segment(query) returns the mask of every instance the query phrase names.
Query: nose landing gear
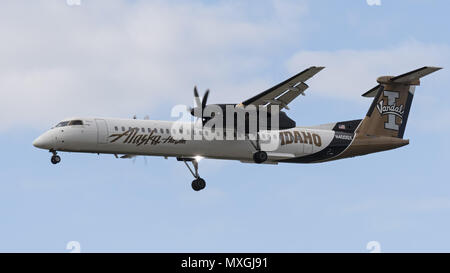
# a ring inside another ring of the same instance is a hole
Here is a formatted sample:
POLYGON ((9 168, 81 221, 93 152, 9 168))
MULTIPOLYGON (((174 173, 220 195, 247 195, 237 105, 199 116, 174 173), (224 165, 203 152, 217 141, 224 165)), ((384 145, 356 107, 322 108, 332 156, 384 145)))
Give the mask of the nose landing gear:
POLYGON ((51 158, 51 163, 54 164, 58 164, 61 160, 60 156, 58 156, 55 150, 51 149, 50 152, 53 154, 51 158))

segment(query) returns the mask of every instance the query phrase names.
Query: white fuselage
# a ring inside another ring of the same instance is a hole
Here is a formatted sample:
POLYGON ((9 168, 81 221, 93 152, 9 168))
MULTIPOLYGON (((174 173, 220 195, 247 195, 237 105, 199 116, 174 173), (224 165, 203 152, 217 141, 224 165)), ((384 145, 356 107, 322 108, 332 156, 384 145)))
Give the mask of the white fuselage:
MULTIPOLYGON (((201 128, 195 123, 183 123, 182 131, 180 131, 180 122, 128 119, 104 118, 76 118, 82 121, 82 125, 67 125, 53 128, 47 131, 34 141, 33 145, 39 148, 57 151, 96 153, 104 153, 120 155, 143 155, 188 158, 199 156, 209 158, 238 160, 251 162, 255 147, 251 140, 235 140, 232 132, 224 137, 233 138, 232 140, 223 139, 219 132, 211 132, 201 128), (220 139, 211 140, 213 134, 220 139)), ((260 132, 261 149, 268 152, 268 163, 274 163, 280 160, 307 156, 318 152, 329 146, 336 134, 329 125, 320 127, 297 127, 280 131, 260 132)))

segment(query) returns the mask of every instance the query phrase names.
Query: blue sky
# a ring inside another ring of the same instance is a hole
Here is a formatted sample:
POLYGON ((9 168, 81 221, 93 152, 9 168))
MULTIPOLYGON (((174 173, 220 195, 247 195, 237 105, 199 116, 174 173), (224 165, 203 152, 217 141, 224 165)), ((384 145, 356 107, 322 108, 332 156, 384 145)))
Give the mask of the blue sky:
POLYGON ((449 251, 450 207, 450 186, 447 178, 450 149, 448 139, 450 122, 449 93, 450 38, 447 34, 450 25, 448 1, 427 1, 423 0, 381 1, 381 6, 370 6, 364 1, 250 1, 120 1, 82 0, 81 6, 68 6, 65 1, 5 1, 0 12, 0 34, 5 42, 0 45, 0 106, 2 157, 0 166, 0 251, 67 252, 66 245, 69 241, 80 241, 82 251, 131 251, 170 252, 178 251, 299 252, 368 252, 365 244, 376 239, 384 252, 449 251), (201 160, 200 173, 209 184, 203 192, 193 192, 190 186, 192 178, 182 162, 157 157, 139 158, 134 162, 101 155, 62 153, 62 164, 52 166, 49 152, 36 149, 31 145, 33 139, 63 118, 76 115, 125 117, 150 115, 151 119, 170 119, 170 109, 177 104, 192 105, 192 88, 196 83, 201 90, 211 88, 210 102, 238 102, 266 89, 311 65, 322 65, 328 67, 310 81, 307 95, 294 101, 288 114, 300 125, 310 125, 364 117, 371 101, 359 96, 374 86, 377 76, 403 73, 425 65, 441 66, 445 69, 425 78, 416 92, 405 135, 411 144, 397 150, 323 164, 266 166, 227 161, 201 160))

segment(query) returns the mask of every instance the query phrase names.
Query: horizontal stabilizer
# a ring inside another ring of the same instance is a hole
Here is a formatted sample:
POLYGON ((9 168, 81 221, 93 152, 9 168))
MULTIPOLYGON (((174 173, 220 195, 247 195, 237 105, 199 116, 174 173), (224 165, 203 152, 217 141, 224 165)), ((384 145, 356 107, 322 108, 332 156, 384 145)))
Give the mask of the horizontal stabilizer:
POLYGON ((378 85, 368 91, 365 93, 361 95, 364 97, 375 97, 377 93, 381 86, 382 85, 378 85))
POLYGON ((368 91, 361 95, 364 97, 375 97, 382 86, 382 84, 393 84, 418 85, 420 84, 419 80, 423 77, 428 75, 441 69, 443 69, 439 67, 423 67, 401 75, 392 77, 393 76, 387 76, 379 77, 377 80, 380 84, 374 87, 368 91))
POLYGON ((441 69, 443 68, 435 67, 425 67, 418 69, 392 78, 391 77, 390 81, 396 83, 407 83, 405 84, 418 80, 423 77, 441 69))

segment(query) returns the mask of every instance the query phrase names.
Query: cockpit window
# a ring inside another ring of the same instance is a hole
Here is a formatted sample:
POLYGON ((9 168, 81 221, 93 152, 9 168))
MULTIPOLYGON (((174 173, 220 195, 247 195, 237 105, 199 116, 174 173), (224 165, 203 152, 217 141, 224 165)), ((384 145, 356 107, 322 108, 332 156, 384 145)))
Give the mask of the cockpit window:
POLYGON ((70 121, 63 121, 57 124, 55 127, 62 127, 74 125, 83 125, 83 124, 82 120, 72 120, 70 121))
POLYGON ((83 125, 83 122, 80 120, 73 120, 69 122, 69 125, 83 125))
POLYGON ((68 125, 69 123, 69 121, 64 121, 59 123, 54 127, 63 127, 68 125))

